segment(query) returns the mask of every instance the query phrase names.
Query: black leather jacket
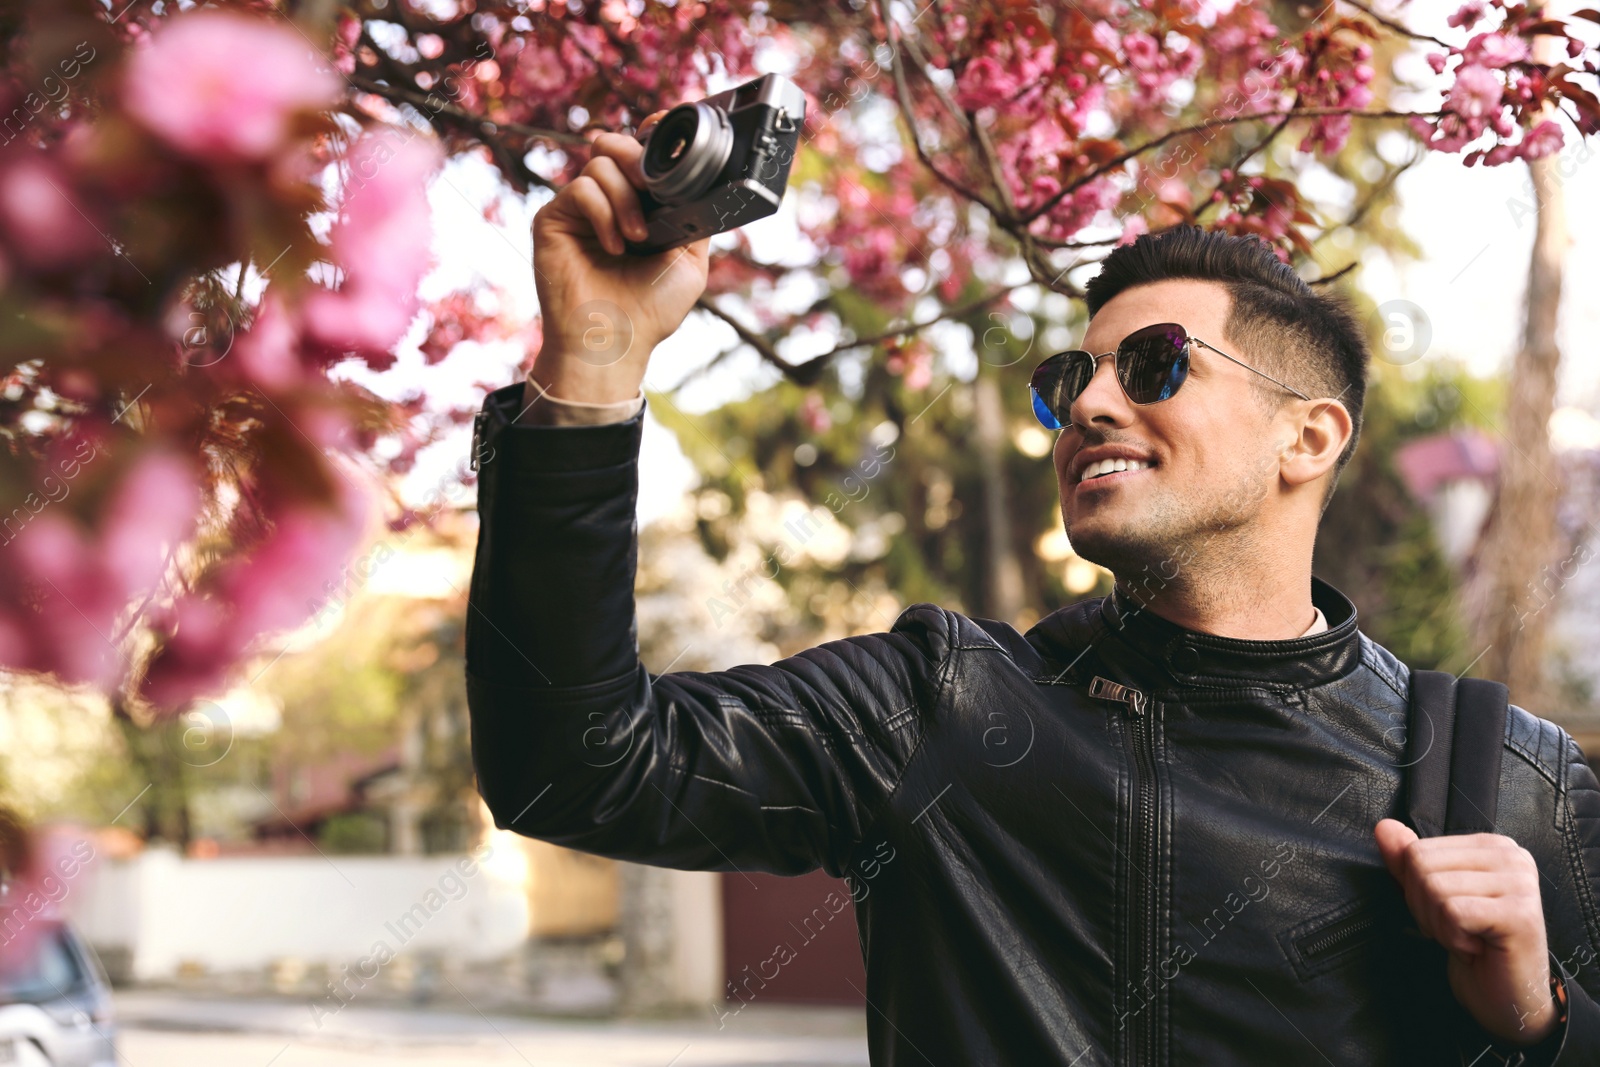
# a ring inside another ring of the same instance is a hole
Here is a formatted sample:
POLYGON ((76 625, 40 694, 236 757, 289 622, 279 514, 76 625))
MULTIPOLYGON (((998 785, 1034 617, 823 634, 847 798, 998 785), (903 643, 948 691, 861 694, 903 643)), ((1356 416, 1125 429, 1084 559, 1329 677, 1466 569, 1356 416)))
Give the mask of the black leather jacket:
MULTIPOLYGON (((591 428, 510 425, 520 404, 520 384, 491 393, 480 419, 480 530, 467 627, 467 677, 479 787, 499 826, 591 853, 671 867, 799 874, 819 867, 850 880, 866 962, 870 1052, 874 1065, 1498 1064, 1487 1037, 1449 992, 1444 949, 1417 934, 1372 836, 1379 818, 1400 815, 1408 668, 1359 631, 1352 603, 1315 578, 1312 592, 1331 629, 1294 640, 1240 641, 1187 630, 1112 595, 1059 610, 1026 632, 922 603, 905 610, 891 631, 827 643, 771 665, 652 675, 638 662, 634 626, 636 460, 642 419, 591 428)), ((1506 736, 1498 824, 1537 857, 1552 955, 1569 977, 1570 1017, 1538 1062, 1600 1065, 1600 789, 1574 741, 1558 727, 1513 705, 1506 736)), ((729 976, 730 995, 751 1000, 784 956, 729 976)))

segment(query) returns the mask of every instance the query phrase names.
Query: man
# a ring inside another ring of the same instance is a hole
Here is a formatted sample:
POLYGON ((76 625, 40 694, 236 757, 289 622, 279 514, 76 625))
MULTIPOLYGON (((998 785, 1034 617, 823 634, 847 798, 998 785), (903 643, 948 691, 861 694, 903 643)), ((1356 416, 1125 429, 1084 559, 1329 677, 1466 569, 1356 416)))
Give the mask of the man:
POLYGON ((491 393, 479 422, 481 528, 467 630, 468 681, 479 786, 499 826, 593 853, 670 867, 873 876, 858 912, 873 1064, 1600 1064, 1600 788, 1569 735, 1513 705, 1505 742, 1496 833, 1420 839, 1401 821, 1408 668, 1358 630, 1353 604, 1310 573, 1315 528, 1359 431, 1367 353, 1359 326, 1340 302, 1313 293, 1259 243, 1186 229, 1116 250, 1090 287, 1085 353, 1049 359, 1034 376, 1039 417, 1062 427, 1055 452, 1065 525, 1076 551, 1116 573, 1114 594, 1057 611, 1027 632, 924 604, 908 608, 890 632, 832 642, 769 666, 651 676, 638 661, 634 637, 635 505, 644 367, 654 345, 677 328, 706 284, 707 241, 645 259, 623 255, 622 236, 640 237, 638 143, 603 133, 583 174, 539 211, 533 234, 546 340, 528 382, 491 393), (633 339, 625 353, 585 349, 593 312, 626 317, 633 339))

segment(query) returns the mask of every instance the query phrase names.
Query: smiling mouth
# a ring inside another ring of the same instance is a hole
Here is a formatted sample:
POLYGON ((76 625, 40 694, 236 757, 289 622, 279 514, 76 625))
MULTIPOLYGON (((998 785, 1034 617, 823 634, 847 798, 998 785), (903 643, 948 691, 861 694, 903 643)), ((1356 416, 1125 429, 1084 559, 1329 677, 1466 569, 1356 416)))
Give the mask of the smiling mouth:
POLYGON ((1091 464, 1086 468, 1084 476, 1079 479, 1077 486, 1098 486, 1115 484, 1135 475, 1154 468, 1155 464, 1146 461, 1118 460, 1110 463, 1103 461, 1091 464))

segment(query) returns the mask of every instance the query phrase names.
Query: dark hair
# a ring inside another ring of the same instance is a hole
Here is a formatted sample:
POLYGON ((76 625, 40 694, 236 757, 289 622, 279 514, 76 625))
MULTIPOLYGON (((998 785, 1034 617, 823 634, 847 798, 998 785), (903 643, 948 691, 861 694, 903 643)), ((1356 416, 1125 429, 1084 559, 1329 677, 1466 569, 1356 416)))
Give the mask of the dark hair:
MULTIPOLYGON (((1352 435, 1337 461, 1321 504, 1325 511, 1340 473, 1353 455, 1360 432, 1369 358, 1366 333, 1348 301, 1338 293, 1319 293, 1278 257, 1269 244, 1255 236, 1236 236, 1185 226, 1141 237, 1110 252, 1086 287, 1086 301, 1091 317, 1120 293, 1135 287, 1169 279, 1194 279, 1219 283, 1231 294, 1231 305, 1225 325, 1229 340, 1240 346, 1242 359, 1315 398, 1332 397, 1342 402, 1352 416, 1352 435)), ((1266 404, 1280 403, 1291 397, 1255 374, 1250 376, 1266 404)))

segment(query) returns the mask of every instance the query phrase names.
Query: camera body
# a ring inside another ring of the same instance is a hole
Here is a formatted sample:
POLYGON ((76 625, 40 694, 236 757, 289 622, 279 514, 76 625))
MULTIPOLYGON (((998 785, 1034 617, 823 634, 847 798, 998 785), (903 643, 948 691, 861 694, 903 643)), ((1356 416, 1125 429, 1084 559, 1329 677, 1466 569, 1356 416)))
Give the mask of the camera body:
POLYGON ((773 214, 780 206, 806 112, 805 94, 783 75, 770 74, 705 99, 673 108, 649 131, 641 161, 646 187, 638 192, 649 234, 643 242, 625 241, 626 251, 641 256, 671 249, 773 214))

